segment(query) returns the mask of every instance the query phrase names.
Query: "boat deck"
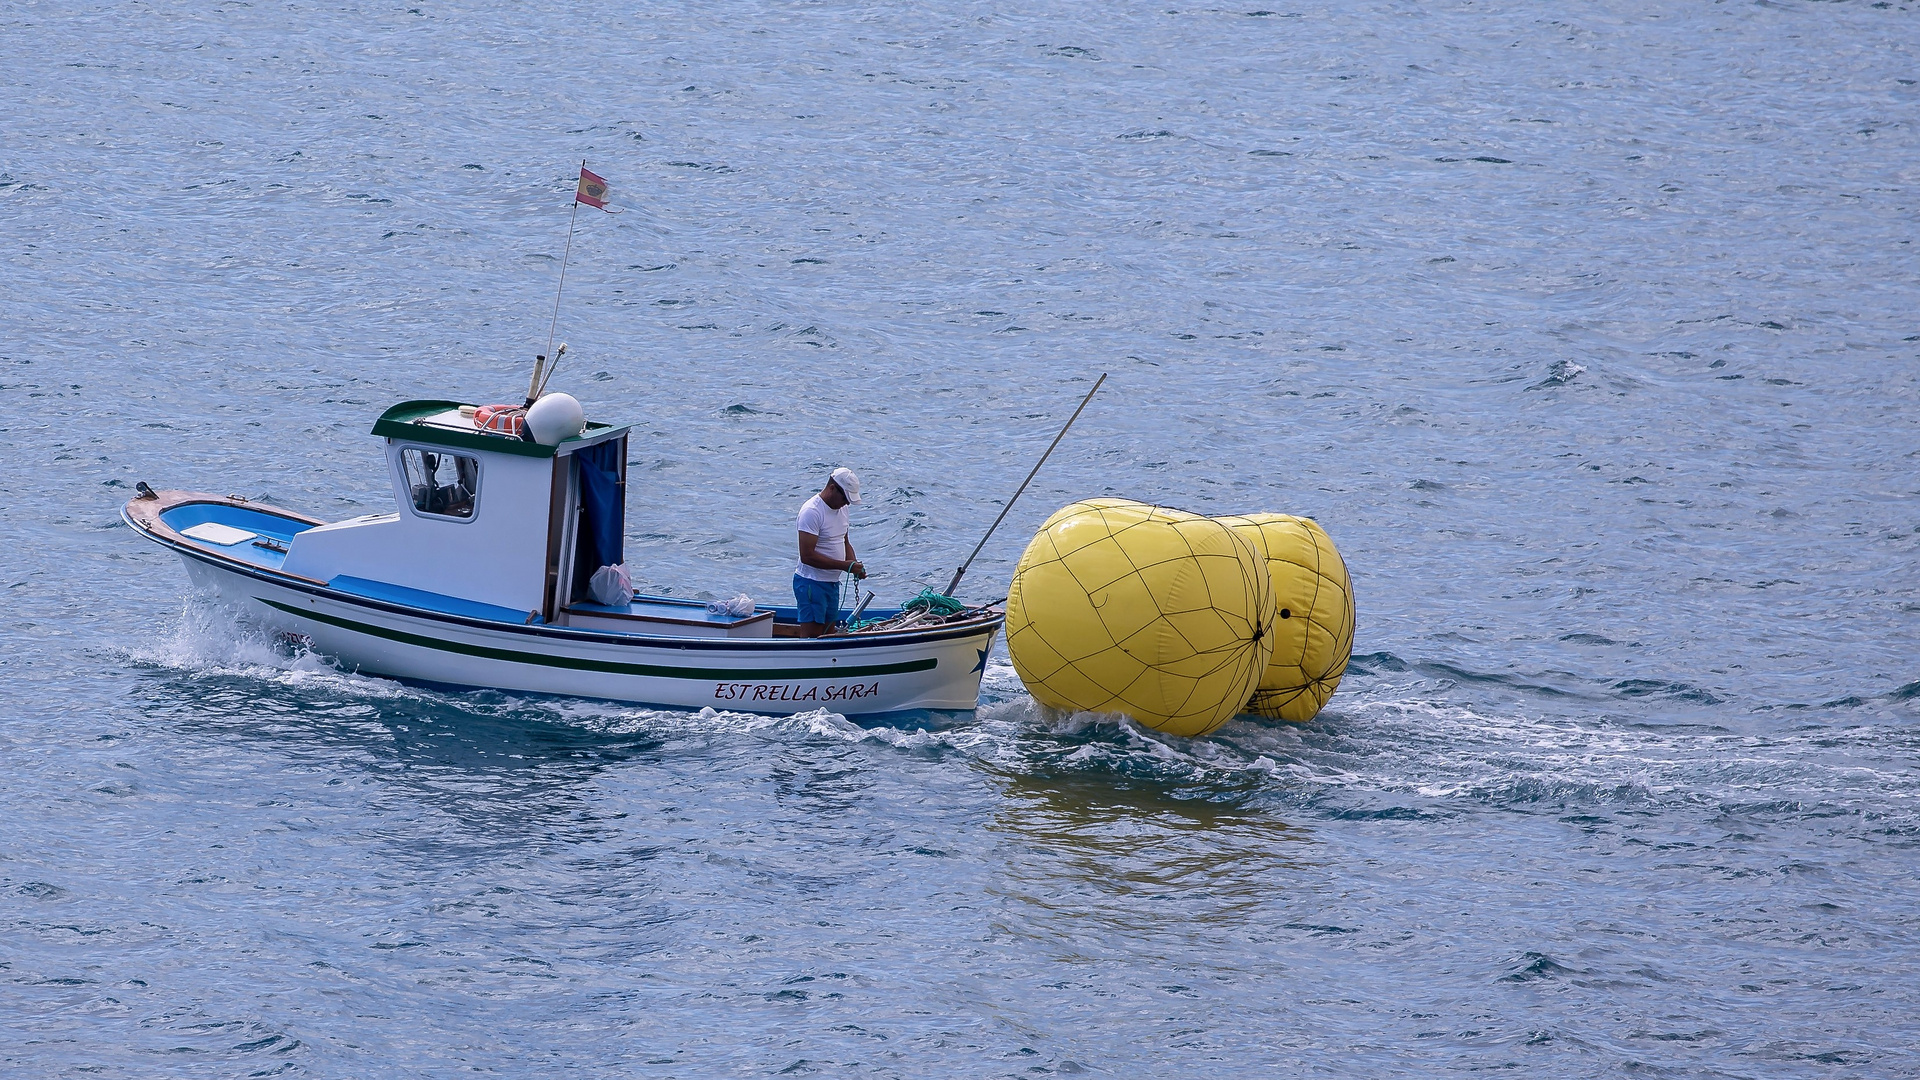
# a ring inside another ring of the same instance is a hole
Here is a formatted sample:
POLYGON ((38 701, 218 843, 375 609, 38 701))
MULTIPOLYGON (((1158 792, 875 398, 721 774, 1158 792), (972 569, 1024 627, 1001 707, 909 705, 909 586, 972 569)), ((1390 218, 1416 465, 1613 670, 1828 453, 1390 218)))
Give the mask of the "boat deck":
MULTIPOLYGON (((163 490, 152 499, 134 499, 126 505, 129 522, 168 541, 256 569, 280 574, 294 536, 324 522, 276 507, 257 504, 238 496, 163 490)), ((792 606, 759 606, 749 617, 707 612, 705 601, 652 595, 636 595, 631 604, 615 607, 583 601, 568 605, 563 626, 604 634, 615 633, 644 637, 722 637, 745 638, 791 637, 797 633, 798 611, 792 606)), ((537 613, 370 579, 342 575, 325 582, 307 581, 346 595, 449 617, 519 626, 544 624, 537 613)), ((897 609, 869 608, 867 618, 883 619, 898 613, 897 609)))
POLYGON ((522 625, 537 622, 536 613, 393 584, 339 574, 326 583, 329 588, 351 595, 395 605, 463 618, 522 625))

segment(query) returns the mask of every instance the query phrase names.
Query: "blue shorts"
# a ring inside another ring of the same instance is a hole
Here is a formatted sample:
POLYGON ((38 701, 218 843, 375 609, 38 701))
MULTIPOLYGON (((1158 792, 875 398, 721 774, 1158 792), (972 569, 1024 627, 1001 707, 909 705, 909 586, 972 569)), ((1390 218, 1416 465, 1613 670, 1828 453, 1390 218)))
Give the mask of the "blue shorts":
POLYGON ((798 609, 798 621, 804 623, 821 623, 831 625, 838 622, 840 581, 822 582, 795 573, 793 587, 798 609))

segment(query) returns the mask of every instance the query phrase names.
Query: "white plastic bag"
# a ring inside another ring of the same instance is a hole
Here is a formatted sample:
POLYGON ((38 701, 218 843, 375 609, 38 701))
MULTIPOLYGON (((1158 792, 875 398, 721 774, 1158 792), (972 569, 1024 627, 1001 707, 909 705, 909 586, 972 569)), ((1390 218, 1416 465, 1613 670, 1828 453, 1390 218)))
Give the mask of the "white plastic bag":
POLYGON ((623 564, 612 564, 596 570, 588 581, 588 592, 595 602, 609 607, 624 607, 631 603, 634 595, 630 577, 623 564))
POLYGON ((753 614, 755 610, 754 601, 746 594, 742 593, 728 600, 719 600, 709 601, 706 606, 707 612, 712 615, 726 615, 734 617, 745 617, 753 614))

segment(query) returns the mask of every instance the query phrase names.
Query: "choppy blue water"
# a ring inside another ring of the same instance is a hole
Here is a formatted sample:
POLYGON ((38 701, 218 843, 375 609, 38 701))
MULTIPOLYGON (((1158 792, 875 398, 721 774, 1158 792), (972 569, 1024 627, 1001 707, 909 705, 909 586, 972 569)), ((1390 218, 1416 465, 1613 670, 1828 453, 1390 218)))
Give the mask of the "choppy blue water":
POLYGON ((1920 288, 1919 5, 1888 3, 1315 4, 1266 10, 1129 5, 349 3, 11 4, 0 15, 0 500, 0 1018, 0 1064, 10 1076, 1192 1075, 1920 1076, 1920 288), (191 595, 180 567, 116 520, 134 482, 242 493, 332 517, 384 507, 372 417, 403 397, 514 398, 548 332, 574 168, 582 158, 613 182, 621 216, 582 213, 559 320, 570 357, 556 380, 599 418, 636 420, 629 541, 641 584, 682 594, 784 596, 794 508, 831 464, 855 465, 873 492, 854 533, 886 600, 944 581, 1097 372, 1113 378, 968 576, 972 596, 996 596, 1038 520, 1069 499, 1109 492, 1207 512, 1277 510, 1318 517, 1348 557, 1361 604, 1356 663, 1324 715, 1305 727, 1239 721, 1209 741, 1163 739, 1105 719, 1042 717, 998 659, 978 714, 926 730, 405 689, 278 653, 191 595))

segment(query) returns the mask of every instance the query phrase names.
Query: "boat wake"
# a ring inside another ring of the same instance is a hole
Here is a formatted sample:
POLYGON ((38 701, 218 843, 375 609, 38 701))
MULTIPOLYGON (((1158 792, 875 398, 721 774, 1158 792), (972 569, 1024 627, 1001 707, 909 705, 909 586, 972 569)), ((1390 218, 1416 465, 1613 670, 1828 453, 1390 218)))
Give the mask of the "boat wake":
POLYGON ((298 643, 240 623, 214 601, 198 597, 187 604, 174 630, 128 652, 128 659, 226 697, 240 681, 282 710, 288 696, 322 716, 337 707, 374 710, 385 719, 556 725, 586 738, 716 747, 750 741, 763 747, 863 746, 1034 781, 1097 780, 1110 789, 1151 789, 1167 799, 1262 806, 1297 817, 1440 819, 1488 811, 1602 816, 1664 807, 1711 815, 1780 808, 1781 812, 1856 815, 1870 811, 1886 823, 1920 824, 1920 785, 1901 761, 1920 750, 1920 737, 1910 727, 1869 722, 1738 731, 1716 724, 1661 722, 1590 710, 1491 705, 1395 672, 1356 672, 1322 717, 1303 725, 1241 717, 1203 740, 1166 736, 1117 715, 1055 713, 1034 703, 1004 659, 988 662, 978 711, 946 718, 863 725, 827 708, 781 716, 719 710, 654 709, 588 699, 423 688, 348 672, 298 643))
POLYGON ((160 670, 198 680, 243 679, 365 698, 394 699, 423 698, 427 693, 391 680, 350 673, 299 641, 244 620, 243 614, 210 598, 196 595, 188 599, 171 634, 159 634, 127 650, 126 659, 135 665, 160 670))

